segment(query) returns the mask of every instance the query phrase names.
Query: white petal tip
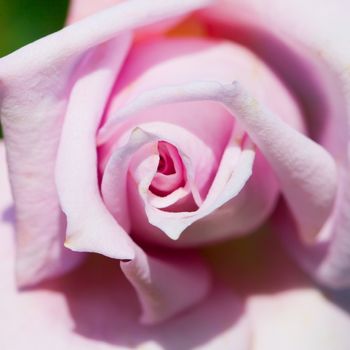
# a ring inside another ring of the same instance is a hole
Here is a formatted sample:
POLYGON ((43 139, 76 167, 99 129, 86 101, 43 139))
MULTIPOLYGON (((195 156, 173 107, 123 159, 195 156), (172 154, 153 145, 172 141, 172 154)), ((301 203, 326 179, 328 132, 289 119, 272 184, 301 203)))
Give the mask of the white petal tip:
POLYGON ((127 243, 120 245, 114 249, 110 249, 110 245, 106 245, 106 248, 92 244, 84 244, 81 242, 81 238, 76 235, 69 235, 65 241, 64 246, 69 249, 76 252, 85 252, 101 254, 113 259, 123 260, 127 261, 135 259, 135 253, 132 247, 127 243))

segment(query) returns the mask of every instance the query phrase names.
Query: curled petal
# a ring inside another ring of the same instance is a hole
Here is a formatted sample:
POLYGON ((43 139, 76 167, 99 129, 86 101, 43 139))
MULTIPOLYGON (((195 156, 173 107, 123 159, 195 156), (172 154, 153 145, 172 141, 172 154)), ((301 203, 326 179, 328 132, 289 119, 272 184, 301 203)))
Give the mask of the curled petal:
POLYGON ((277 210, 274 214, 272 222, 275 229, 287 249, 294 258, 299 262, 301 266, 321 284, 334 288, 348 288, 350 285, 350 277, 349 248, 348 230, 349 224, 349 204, 348 191, 344 191, 339 197, 336 205, 341 207, 336 210, 319 234, 320 238, 311 245, 305 246, 298 236, 296 227, 284 203, 280 203, 277 210))
POLYGON ((164 212, 147 204, 147 202, 145 207, 149 222, 159 228, 168 235, 172 239, 178 239, 183 231, 193 223, 206 216, 224 204, 239 193, 251 175, 254 158, 254 151, 249 148, 241 152, 235 144, 225 150, 221 164, 206 198, 196 212, 164 212))
POLYGON ((147 324, 153 324, 158 323, 180 312, 185 310, 201 301, 207 296, 210 289, 210 274, 205 265, 193 252, 187 253, 182 253, 178 252, 171 258, 171 254, 167 254, 162 258, 153 257, 145 254, 140 248, 136 248, 136 258, 128 262, 121 262, 121 267, 124 273, 135 289, 137 293, 143 309, 141 322, 147 324))
POLYGON ((57 158, 56 173, 57 188, 62 208, 67 217, 67 239, 65 245, 73 250, 95 252, 101 253, 114 258, 129 259, 133 257, 133 251, 131 247, 131 241, 122 228, 114 220, 105 207, 100 196, 97 175, 97 159, 95 143, 95 132, 98 126, 109 92, 125 56, 129 42, 129 37, 122 37, 96 48, 81 66, 80 78, 76 83, 71 93, 63 126, 57 158))
MULTIPOLYGON (((53 344, 56 349, 83 350, 95 350, 96 346, 115 350, 140 347, 157 346, 180 349, 196 348, 206 350, 224 349, 226 343, 233 344, 237 350, 249 350, 251 330, 241 301, 229 290, 217 281, 204 301, 164 323, 150 327, 145 327, 138 322, 139 308, 135 294, 120 270, 116 269, 115 261, 96 255, 90 255, 81 266, 70 274, 43 283, 37 288, 27 291, 18 291, 14 278, 15 248, 13 237, 13 218, 9 209, 12 204, 11 193, 6 171, 5 152, 3 144, 0 144, 0 213, 0 273, 2 281, 0 292, 0 307, 2 314, 0 321, 0 349, 22 350, 29 345, 39 350, 49 349, 53 344), (186 336, 178 336, 179 332, 186 332, 186 336)), ((183 266, 180 261, 179 270, 183 266)), ((186 265, 186 270, 192 266, 186 265)))
POLYGON ((282 225, 280 236, 284 239, 288 236, 286 246, 303 266, 322 283, 335 287, 349 286, 350 255, 349 240, 350 221, 349 214, 349 185, 350 163, 349 147, 350 133, 350 96, 349 92, 350 80, 349 69, 350 53, 348 37, 343 33, 349 32, 349 23, 347 14, 350 10, 348 1, 323 1, 311 0, 306 3, 301 0, 286 2, 272 0, 267 7, 262 2, 254 0, 232 1, 218 1, 217 5, 202 13, 202 17, 211 28, 211 33, 219 36, 237 40, 264 58, 290 86, 303 107, 313 137, 335 157, 339 171, 339 189, 333 216, 320 231, 321 242, 317 242, 311 247, 305 247, 293 231, 282 225))
MULTIPOLYGON (((110 158, 107 164, 102 178, 101 189, 104 202, 110 212, 119 223, 124 223, 123 226, 128 232, 130 228, 130 220, 129 220, 127 191, 128 183, 128 173, 131 162, 138 150, 153 141, 158 140, 153 136, 138 128, 131 132, 128 142, 123 147, 117 148, 110 158)), ((154 176, 159 158, 159 157, 155 151, 153 144, 150 148, 149 146, 146 153, 142 153, 146 159, 149 157, 155 158, 153 169, 149 167, 147 174, 143 174, 143 176, 154 176)))
MULTIPOLYGON (((155 168, 147 174, 138 175, 134 172, 133 176, 138 181, 139 195, 143 200, 145 209, 149 223, 157 227, 173 239, 178 239, 180 235, 188 226, 206 216, 224 204, 239 193, 251 174, 252 166, 254 158, 254 151, 248 143, 242 151, 237 142, 238 135, 234 134, 231 142, 224 152, 218 171, 206 197, 200 205, 198 209, 194 211, 187 211, 181 210, 177 212, 165 211, 159 209, 153 205, 155 201, 148 190, 152 182, 156 169, 155 168)), ((147 132, 151 133, 160 140, 165 140, 179 146, 180 154, 181 152, 181 141, 187 133, 181 131, 174 127, 171 128, 172 132, 171 135, 164 133, 164 128, 161 130, 157 130, 158 123, 143 126, 147 132)), ((190 164, 187 164, 188 173, 192 173, 191 168, 197 161, 196 153, 188 160, 190 164)), ((201 153, 201 143, 198 143, 197 152, 201 153)), ((142 231, 142 224, 138 226, 138 230, 142 231)), ((196 138, 192 137, 192 142, 196 142, 196 138)), ((133 205, 138 200, 134 197, 133 205)), ((163 197, 167 200, 170 198, 163 197)))
POLYGON ((234 110, 236 116, 242 123, 251 137, 269 161, 276 174, 281 185, 281 189, 299 225, 300 232, 306 241, 310 241, 319 231, 331 213, 336 195, 338 176, 335 162, 333 158, 324 148, 287 125, 272 113, 259 104, 258 101, 238 87, 237 94, 232 100, 229 96, 225 103, 234 110))
POLYGON ((337 175, 335 161, 324 148, 291 127, 282 120, 260 104, 257 100, 250 96, 236 83, 229 85, 223 85, 213 82, 197 82, 197 83, 166 87, 149 91, 142 94, 131 103, 122 109, 115 118, 111 119, 101 131, 101 135, 108 132, 108 128, 140 110, 161 104, 197 100, 214 100, 224 104, 247 131, 250 136, 269 161, 278 178, 283 193, 300 227, 302 237, 309 241, 316 235, 330 214, 333 206, 336 193, 337 175))
MULTIPOLYGON (((59 274, 76 265, 80 257, 76 254, 72 255, 63 245, 66 222, 60 207, 55 184, 54 173, 57 150, 67 103, 72 87, 78 78, 77 73, 80 64, 89 54, 89 50, 110 39, 138 27, 186 13, 209 3, 199 0, 180 2, 172 0, 166 1, 152 1, 138 0, 125 2, 82 21, 24 47, 8 56, 0 59, 0 88, 1 120, 4 130, 11 182, 14 196, 17 222, 18 260, 17 266, 19 283, 23 285, 31 284, 47 277, 59 274)), ((100 208, 99 213, 104 217, 104 209, 100 208)), ((121 46, 120 50, 126 49, 121 46)))
POLYGON ((319 275, 321 280, 336 287, 350 287, 350 240, 349 236, 350 220, 350 187, 348 183, 350 168, 350 153, 349 155, 349 166, 341 170, 341 191, 337 202, 334 216, 332 221, 325 229, 327 232, 325 237, 330 238, 327 254, 322 262, 320 266, 319 275))

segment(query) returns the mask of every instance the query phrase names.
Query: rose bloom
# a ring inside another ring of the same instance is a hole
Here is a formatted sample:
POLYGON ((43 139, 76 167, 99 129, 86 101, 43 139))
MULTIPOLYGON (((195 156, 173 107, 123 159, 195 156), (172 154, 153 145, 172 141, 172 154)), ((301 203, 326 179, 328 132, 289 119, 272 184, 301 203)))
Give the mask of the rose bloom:
POLYGON ((0 349, 245 349, 260 350, 287 349, 350 350, 350 292, 350 228, 349 143, 350 85, 349 2, 338 0, 281 1, 235 0, 78 0, 72 1, 66 28, 35 42, 0 60, 0 109, 6 144, 1 146, 0 316, 0 349))

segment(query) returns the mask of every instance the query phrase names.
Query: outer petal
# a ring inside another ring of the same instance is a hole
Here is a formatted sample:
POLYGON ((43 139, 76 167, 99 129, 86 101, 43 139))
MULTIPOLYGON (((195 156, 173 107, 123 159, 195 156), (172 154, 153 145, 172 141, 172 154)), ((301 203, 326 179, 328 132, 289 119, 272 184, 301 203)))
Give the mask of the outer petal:
POLYGON ((135 289, 138 295, 143 310, 141 322, 145 324, 153 324, 161 322, 168 318, 197 304, 208 296, 211 284, 210 277, 207 266, 198 258, 194 252, 179 252, 167 253, 163 252, 163 257, 155 257, 147 255, 138 247, 135 259, 128 262, 121 262, 121 267, 124 273, 135 289))
POLYGON ((94 14, 99 11, 106 9, 123 1, 124 0, 74 0, 70 1, 69 10, 67 21, 69 24, 77 21, 94 14))
POLYGON ((34 283, 38 280, 58 273, 74 264, 73 260, 66 256, 66 249, 62 246, 65 224, 58 202, 54 180, 55 159, 66 107, 72 87, 77 78, 74 73, 84 59, 89 49, 125 31, 187 12, 204 5, 206 1, 195 0, 180 3, 176 1, 151 1, 138 0, 124 3, 91 17, 31 44, 0 60, 0 88, 1 108, 0 112, 6 140, 11 181, 16 207, 18 242, 18 272, 19 282, 23 284, 34 283))
MULTIPOLYGON (((192 252, 164 252, 155 256, 148 255, 140 248, 135 246, 135 258, 130 261, 121 263, 121 267, 124 273, 136 290, 142 306, 143 312, 141 319, 142 323, 151 324, 158 323, 202 301, 207 295, 211 285, 210 274, 206 265, 192 252)), ((127 207, 125 197, 127 190, 127 174, 132 171, 132 162, 139 151, 146 148, 146 152, 140 152, 147 158, 141 160, 143 165, 150 158, 153 169, 147 169, 152 178, 158 164, 159 156, 155 154, 155 147, 146 147, 158 139, 154 135, 148 134, 140 129, 136 129, 131 134, 129 140, 125 146, 117 149, 112 156, 102 180, 102 192, 106 200, 107 205, 116 218, 120 220, 121 216, 126 214, 119 207, 127 207), (117 192, 112 192, 112 197, 109 196, 108 189, 111 185, 117 192), (117 201, 113 200, 113 196, 119 199, 117 201), (158 158, 155 163, 152 158, 158 158)))
POLYGON ((303 350, 315 349, 324 350, 347 350, 350 346, 350 339, 348 335, 348 331, 350 324, 349 316, 345 310, 340 309, 337 305, 333 304, 320 292, 309 288, 286 291, 273 296, 257 296, 250 299, 248 308, 254 327, 254 350, 277 350, 281 349, 290 350, 298 349, 303 350))
POLYGON ((95 49, 85 60, 81 65, 81 72, 76 73, 81 77, 75 84, 70 95, 61 136, 57 159, 56 170, 57 188, 62 208, 67 217, 67 239, 65 245, 73 250, 95 252, 119 259, 133 259, 132 241, 108 212, 100 196, 97 174, 97 167, 95 139, 95 134, 112 86, 126 54, 130 41, 128 36, 122 36, 95 49))
POLYGON ((246 298, 247 311, 253 325, 252 350, 259 350, 300 349, 345 350, 349 348, 350 338, 348 330, 350 325, 350 316, 348 312, 350 305, 350 289, 335 297, 328 292, 322 292, 298 267, 285 251, 281 243, 269 229, 265 229, 252 235, 216 246, 207 248, 206 253, 209 259, 213 263, 215 272, 221 275, 222 279, 231 284, 232 288, 246 298))
POLYGON ((0 274, 2 282, 0 286, 0 349, 21 350, 25 348, 44 350, 49 348, 55 350, 65 349, 70 350, 93 350, 97 349, 112 350, 127 349, 141 347, 147 349, 194 349, 212 350, 223 349, 228 344, 238 350, 248 350, 250 343, 249 327, 239 300, 217 281, 207 300, 175 318, 158 326, 148 327, 140 325, 138 321, 139 309, 136 297, 131 287, 122 274, 116 269, 115 262, 99 256, 90 257, 86 264, 65 277, 41 285, 35 290, 17 292, 13 273, 15 249, 13 242, 12 213, 11 209, 12 203, 6 171, 4 147, 0 144, 0 209, 1 213, 0 226, 0 274))
POLYGON ((349 3, 341 0, 334 1, 326 0, 319 2, 315 0, 310 1, 306 4, 301 0, 285 3, 274 0, 269 0, 269 6, 257 0, 218 0, 215 6, 206 11, 201 12, 211 34, 235 40, 250 48, 270 65, 275 71, 288 85, 297 98, 305 115, 307 125, 312 136, 338 158, 344 155, 344 145, 348 139, 345 96, 348 76, 345 74, 348 60, 349 48, 347 37, 342 34, 348 31, 348 23, 346 14, 349 10, 349 3), (331 26, 323 26, 326 18, 331 26))
POLYGON ((316 260, 323 266, 309 271, 324 283, 334 286, 349 285, 348 278, 350 267, 350 244, 349 240, 350 220, 349 212, 350 136, 350 79, 349 72, 350 48, 348 39, 345 33, 349 32, 349 23, 347 14, 350 10, 349 2, 340 0, 336 1, 323 0, 303 2, 302 0, 287 2, 271 0, 268 6, 256 0, 240 1, 241 0, 229 1, 222 0, 217 7, 211 9, 203 14, 210 26, 213 33, 235 39, 249 46, 268 61, 289 84, 299 99, 308 118, 313 137, 330 151, 337 161, 339 172, 339 189, 334 214, 329 223, 320 233, 321 247, 317 243, 314 249, 302 249, 303 253, 296 251, 292 254, 302 261, 302 265, 312 266, 316 260))
MULTIPOLYGON (((347 255, 348 247, 346 239, 348 234, 347 228, 348 216, 337 218, 342 220, 336 228, 342 234, 340 239, 330 243, 329 239, 332 235, 332 231, 334 228, 334 219, 328 222, 320 233, 320 238, 315 244, 309 245, 304 245, 299 238, 297 229, 289 212, 285 205, 282 201, 278 206, 278 210, 274 214, 272 220, 273 226, 278 236, 284 243, 287 251, 299 262, 301 266, 317 280, 321 283, 334 287, 342 288, 350 286, 350 279, 349 268, 347 264, 347 255)), ((343 201, 340 205, 344 205, 343 201)))
MULTIPOLYGON (((67 24, 71 24, 95 13, 109 8, 115 5, 129 0, 71 0, 70 3, 67 21, 67 24)), ((139 38, 145 38, 149 36, 153 36, 168 30, 174 26, 185 17, 183 16, 177 16, 177 17, 160 21, 160 22, 148 25, 140 30, 136 29, 136 36, 139 38)))

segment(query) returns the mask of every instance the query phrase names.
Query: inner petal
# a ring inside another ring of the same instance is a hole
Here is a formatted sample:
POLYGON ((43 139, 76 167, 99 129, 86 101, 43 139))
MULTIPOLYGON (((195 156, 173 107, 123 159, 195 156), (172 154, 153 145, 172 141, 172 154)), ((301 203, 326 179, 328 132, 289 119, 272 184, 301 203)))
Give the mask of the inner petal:
POLYGON ((165 141, 159 141, 157 145, 158 149, 159 157, 159 161, 157 171, 155 175, 149 188, 152 193, 158 196, 163 197, 167 196, 177 189, 184 186, 186 182, 186 174, 184 166, 180 155, 176 147, 169 143, 165 141))

